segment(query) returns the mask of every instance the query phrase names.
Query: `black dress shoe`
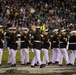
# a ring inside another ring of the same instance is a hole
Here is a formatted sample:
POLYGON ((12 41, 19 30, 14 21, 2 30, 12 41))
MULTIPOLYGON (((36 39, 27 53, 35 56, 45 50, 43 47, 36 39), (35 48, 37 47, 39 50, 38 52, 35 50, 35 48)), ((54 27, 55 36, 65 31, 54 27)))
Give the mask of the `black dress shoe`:
POLYGON ((46 65, 47 64, 43 64, 44 68, 46 65))
POLYGON ((11 67, 16 67, 16 64, 12 64, 11 67))
POLYGON ((48 61, 48 65, 52 64, 51 60, 49 63, 48 61))
POLYGON ((66 65, 68 66, 74 66, 74 65, 70 63, 68 64, 66 65))
POLYGON ((12 63, 11 67, 15 66, 13 65, 12 63))
POLYGON ((41 64, 40 67, 41 68, 45 67, 45 65, 43 64, 41 64))
POLYGON ((32 68, 35 68, 35 66, 31 65, 32 68))
POLYGON ((28 62, 27 61, 26 65, 30 65, 32 63, 28 62))
POLYGON ((1 63, 0 65, 1 67, 1 63))
POLYGON ((60 62, 56 61, 55 60, 55 64, 58 64, 60 62))
POLYGON ((17 65, 15 64, 12 66, 15 67, 17 65))
POLYGON ((40 66, 37 64, 33 65, 36 66, 40 66))

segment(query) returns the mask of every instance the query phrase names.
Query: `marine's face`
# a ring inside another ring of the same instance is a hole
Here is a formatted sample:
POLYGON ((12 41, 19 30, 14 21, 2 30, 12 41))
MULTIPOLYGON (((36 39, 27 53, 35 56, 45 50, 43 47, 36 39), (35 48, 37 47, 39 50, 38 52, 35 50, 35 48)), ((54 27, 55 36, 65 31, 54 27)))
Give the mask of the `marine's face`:
POLYGON ((58 34, 58 31, 55 31, 54 34, 58 34))
POLYGON ((10 33, 12 33, 12 30, 9 30, 10 33))
POLYGON ((21 31, 26 34, 29 32, 26 30, 21 31))
POLYGON ((76 33, 73 33, 74 36, 76 36, 76 33))
POLYGON ((64 35, 67 33, 65 32, 60 33, 63 35, 64 35))
POLYGON ((44 32, 44 35, 48 35, 48 32, 44 32))
POLYGON ((16 30, 13 30, 13 33, 16 33, 16 30))
POLYGON ((2 27, 1 29, 0 27, 0 32, 3 31, 2 27))

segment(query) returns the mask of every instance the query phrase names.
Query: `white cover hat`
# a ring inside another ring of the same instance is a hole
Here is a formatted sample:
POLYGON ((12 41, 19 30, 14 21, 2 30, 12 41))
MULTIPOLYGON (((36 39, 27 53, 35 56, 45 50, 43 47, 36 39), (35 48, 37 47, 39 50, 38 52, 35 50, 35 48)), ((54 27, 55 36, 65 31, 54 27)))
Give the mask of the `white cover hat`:
POLYGON ((61 32, 65 32, 67 30, 63 29, 65 30, 61 30, 61 32))
POLYGON ((54 29, 53 32, 57 32, 58 30, 59 29, 54 29))

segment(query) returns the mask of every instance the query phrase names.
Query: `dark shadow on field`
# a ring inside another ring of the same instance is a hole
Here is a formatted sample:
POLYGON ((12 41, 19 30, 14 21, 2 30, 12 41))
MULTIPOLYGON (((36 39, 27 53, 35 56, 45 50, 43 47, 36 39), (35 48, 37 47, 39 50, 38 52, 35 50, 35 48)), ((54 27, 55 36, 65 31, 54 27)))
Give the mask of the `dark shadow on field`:
POLYGON ((0 68, 11 68, 11 66, 0 66, 0 68))

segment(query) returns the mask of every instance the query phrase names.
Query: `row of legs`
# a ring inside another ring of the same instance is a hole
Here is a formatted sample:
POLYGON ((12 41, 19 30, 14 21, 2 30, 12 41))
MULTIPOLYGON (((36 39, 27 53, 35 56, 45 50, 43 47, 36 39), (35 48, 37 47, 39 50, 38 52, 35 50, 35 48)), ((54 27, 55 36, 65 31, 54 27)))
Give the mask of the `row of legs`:
MULTIPOLYGON (((62 64, 63 58, 63 56, 66 62, 66 64, 70 63, 74 65, 74 63, 76 56, 76 50, 70 50, 70 55, 68 56, 67 50, 65 48, 59 49, 60 48, 55 48, 51 50, 50 59, 48 55, 48 50, 47 49, 43 49, 44 53, 43 59, 41 62, 41 55, 40 57, 41 53, 40 55, 41 51, 37 49, 34 49, 34 56, 32 61, 31 64, 32 65, 34 66, 37 61, 39 64, 39 65, 44 64, 46 64, 46 62, 52 61, 50 62, 55 63, 57 61, 60 63, 58 64, 62 64)), ((21 64, 23 64, 29 62, 29 49, 25 49, 27 48, 23 49, 22 49, 20 54, 21 54, 20 60, 21 58, 21 64)), ((16 56, 17 50, 11 49, 11 51, 8 47, 9 54, 8 58, 8 62, 6 63, 16 64, 16 56)), ((0 65, 2 61, 3 49, 0 48, 0 65)))
POLYGON ((76 56, 76 50, 70 50, 70 55, 68 55, 68 53, 66 49, 64 48, 58 49, 60 48, 53 48, 51 52, 50 59, 51 62, 54 63, 57 61, 58 61, 60 65, 64 62, 62 62, 63 60, 63 56, 66 62, 66 64, 70 64, 69 63, 73 65, 74 65, 75 60, 76 56))
POLYGON ((31 64, 33 67, 37 61, 39 64, 39 65, 44 64, 46 64, 46 62, 49 62, 48 50, 46 49, 44 49, 44 54, 42 62, 41 59, 41 55, 40 57, 41 54, 40 53, 41 51, 37 49, 34 49, 34 57, 31 64))
MULTIPOLYGON (((21 64, 28 63, 29 61, 29 49, 23 48, 25 49, 21 49, 20 54, 20 58, 21 64), (25 60, 26 60, 26 61, 25 62, 25 60)), ((8 62, 6 63, 11 63, 11 65, 17 64, 16 63, 16 56, 17 50, 11 49, 8 48, 9 54, 8 58, 8 62)))

